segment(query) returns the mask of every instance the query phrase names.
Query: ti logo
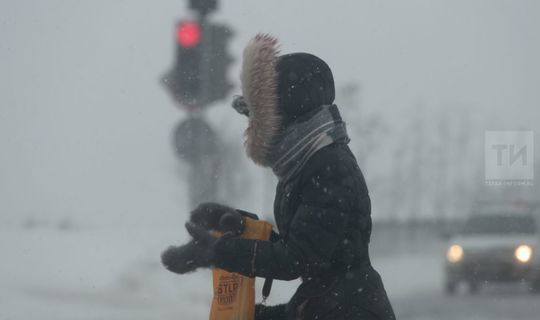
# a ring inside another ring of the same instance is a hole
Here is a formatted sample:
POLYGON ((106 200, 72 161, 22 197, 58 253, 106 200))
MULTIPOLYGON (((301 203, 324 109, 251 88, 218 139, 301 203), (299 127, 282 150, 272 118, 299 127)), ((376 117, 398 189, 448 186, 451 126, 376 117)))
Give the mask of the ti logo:
POLYGON ((533 131, 485 131, 485 180, 488 185, 533 185, 534 175, 534 136, 533 131))

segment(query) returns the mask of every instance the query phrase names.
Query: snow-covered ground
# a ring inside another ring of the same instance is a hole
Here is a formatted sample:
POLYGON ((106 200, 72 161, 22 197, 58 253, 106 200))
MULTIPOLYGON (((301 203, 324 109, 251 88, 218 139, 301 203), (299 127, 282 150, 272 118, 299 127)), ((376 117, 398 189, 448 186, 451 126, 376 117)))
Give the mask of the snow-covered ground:
POLYGON ((211 284, 208 271, 180 278, 165 271, 159 263, 159 253, 170 243, 181 240, 185 237, 184 232, 173 229, 168 230, 105 228, 91 228, 60 231, 56 229, 42 227, 33 229, 3 228, 0 232, 0 249, 2 260, 0 271, 0 319, 197 319, 205 319, 211 294, 211 284))
MULTIPOLYGON (((207 319, 211 297, 211 274, 207 271, 202 271, 186 276, 178 276, 170 273, 161 267, 158 254, 170 243, 180 243, 186 239, 185 231, 174 228, 147 229, 141 228, 124 229, 116 227, 102 228, 76 228, 63 230, 46 226, 27 229, 12 225, 0 227, 0 320, 19 319, 61 320, 66 319, 207 319)), ((373 256, 373 263, 381 274, 399 319, 537 319, 540 309, 536 303, 537 298, 516 289, 500 290, 488 290, 484 293, 473 297, 465 295, 449 298, 442 295, 442 255, 431 250, 427 252, 408 254, 373 256)), ((294 282, 275 282, 268 304, 273 304, 287 301, 298 283, 294 282)), ((259 281, 257 294, 263 281, 259 281)))

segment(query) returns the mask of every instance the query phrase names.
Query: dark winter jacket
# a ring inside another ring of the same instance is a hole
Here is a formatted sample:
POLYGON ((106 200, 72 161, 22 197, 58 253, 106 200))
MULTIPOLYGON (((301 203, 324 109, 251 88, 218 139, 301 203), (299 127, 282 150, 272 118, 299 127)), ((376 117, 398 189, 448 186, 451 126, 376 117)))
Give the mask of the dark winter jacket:
POLYGON ((298 177, 286 183, 278 183, 274 208, 275 220, 281 237, 277 242, 248 240, 240 238, 234 238, 218 243, 215 260, 217 267, 250 276, 289 280, 301 277, 303 282, 287 305, 272 311, 287 314, 288 319, 294 319, 299 309, 303 309, 304 319, 395 319, 379 274, 372 268, 369 258, 368 247, 371 231, 370 200, 363 176, 353 155, 345 144, 333 144, 319 151, 311 158, 298 177))
POLYGON ((380 276, 371 266, 368 247, 371 233, 371 207, 367 186, 355 158, 346 144, 349 140, 343 123, 336 106, 332 105, 335 95, 334 80, 329 67, 323 60, 311 54, 299 53, 278 56, 278 40, 268 35, 258 35, 245 47, 241 75, 242 91, 247 108, 242 108, 248 116, 249 123, 246 133, 246 152, 256 164, 272 168, 280 180, 276 190, 274 214, 279 236, 276 241, 247 240, 236 236, 215 243, 213 261, 217 267, 248 276, 288 280, 302 278, 302 283, 287 305, 273 307, 258 306, 256 319, 305 319, 334 320, 395 319, 380 276))

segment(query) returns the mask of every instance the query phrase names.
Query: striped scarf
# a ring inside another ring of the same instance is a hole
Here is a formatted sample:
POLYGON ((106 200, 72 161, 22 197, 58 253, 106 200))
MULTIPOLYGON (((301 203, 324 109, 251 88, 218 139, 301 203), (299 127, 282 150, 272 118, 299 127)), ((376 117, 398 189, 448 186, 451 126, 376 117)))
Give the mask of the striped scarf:
POLYGON ((297 175, 308 161, 316 152, 324 147, 337 142, 344 143, 348 143, 350 140, 347 134, 345 124, 342 120, 336 105, 325 105, 315 114, 305 121, 298 121, 286 128, 281 139, 277 144, 273 152, 272 169, 280 181, 287 181, 297 175))

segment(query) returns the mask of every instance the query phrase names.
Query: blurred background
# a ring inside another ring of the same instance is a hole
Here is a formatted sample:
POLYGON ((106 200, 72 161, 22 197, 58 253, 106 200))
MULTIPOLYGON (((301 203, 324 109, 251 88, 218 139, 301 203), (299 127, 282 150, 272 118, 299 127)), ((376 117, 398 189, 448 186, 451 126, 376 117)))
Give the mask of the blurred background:
MULTIPOLYGON (((263 1, 202 1, 168 0, 62 1, 0 0, 0 284, 0 319, 206 319, 212 295, 210 272, 203 271, 184 277, 169 274, 160 264, 159 253, 170 244, 181 244, 188 238, 183 226, 191 208, 200 201, 213 200, 256 213, 271 221, 275 179, 271 171, 255 166, 245 155, 242 136, 248 122, 230 107, 234 94, 240 94, 238 77, 243 46, 258 32, 267 32, 279 38, 282 53, 302 51, 317 54, 331 66, 336 82, 337 102, 352 138, 350 145, 366 177, 372 200, 374 226, 371 251, 375 268, 380 271, 399 319, 536 319, 540 311, 537 295, 532 294, 537 266, 527 265, 527 276, 519 274, 501 285, 498 278, 474 278, 485 269, 459 269, 469 290, 449 281, 456 264, 456 245, 467 253, 470 233, 477 251, 488 250, 488 260, 497 256, 492 249, 498 245, 475 232, 465 232, 461 226, 476 212, 536 217, 540 188, 533 177, 492 181, 486 176, 486 132, 525 131, 533 140, 527 146, 527 165, 539 172, 540 163, 535 138, 540 129, 540 3, 533 0, 409 1, 343 1, 285 0, 263 1), (196 79, 198 85, 185 90, 196 79)), ((511 231, 517 245, 532 246, 531 263, 536 262, 537 228, 526 231, 503 228, 491 234, 496 239, 511 231)), ((298 283, 275 283, 269 304, 288 301, 298 283)), ((519 253, 509 268, 523 268, 519 253)))

